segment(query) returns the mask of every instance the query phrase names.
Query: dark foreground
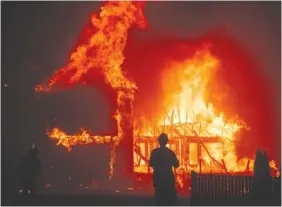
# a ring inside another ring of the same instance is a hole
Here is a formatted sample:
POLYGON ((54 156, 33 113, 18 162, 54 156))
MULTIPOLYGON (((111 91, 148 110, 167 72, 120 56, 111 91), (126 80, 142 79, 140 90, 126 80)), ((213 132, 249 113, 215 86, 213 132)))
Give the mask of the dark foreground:
POLYGON ((250 198, 244 197, 246 198, 227 199, 223 199, 225 198, 215 200, 204 198, 206 199, 196 199, 198 200, 193 199, 191 200, 190 205, 192 206, 281 206, 281 196, 279 200, 275 199, 268 202, 267 205, 265 204, 259 204, 250 198))
MULTIPOLYGON (((9 199, 2 199, 2 205, 9 206, 153 206, 155 205, 153 197, 149 196, 125 195, 38 195, 35 197, 31 197, 15 196, 9 199)), ((216 200, 202 199, 192 200, 188 197, 180 197, 178 201, 178 206, 188 206, 192 205, 199 206, 254 206, 253 202, 248 198, 244 198, 233 200, 228 200, 222 199, 216 200)), ((269 203, 268 206, 281 206, 281 200, 273 200, 273 202, 269 203)))
MULTIPOLYGON (((112 196, 106 195, 50 195, 39 195, 33 198, 18 196, 7 204, 3 203, 1 204, 3 205, 24 206, 28 205, 29 206, 122 206, 150 206, 154 205, 154 201, 152 197, 146 196, 136 196, 110 195, 112 196)), ((189 205, 189 198, 180 198, 178 204, 181 206, 185 206, 189 205)))

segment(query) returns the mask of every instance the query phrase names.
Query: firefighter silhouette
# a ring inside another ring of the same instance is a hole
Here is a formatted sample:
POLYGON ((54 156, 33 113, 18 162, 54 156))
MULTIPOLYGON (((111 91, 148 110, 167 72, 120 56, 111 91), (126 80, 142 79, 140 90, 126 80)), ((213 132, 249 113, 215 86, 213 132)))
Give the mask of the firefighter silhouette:
POLYGON ((34 143, 32 143, 32 147, 29 151, 27 155, 21 160, 19 165, 17 169, 17 171, 19 178, 19 191, 25 195, 33 195, 35 194, 36 182, 39 175, 41 171, 41 165, 40 161, 38 157, 39 152, 36 147, 34 143))
POLYGON ((157 205, 175 205, 177 198, 177 191, 175 185, 175 179, 173 171, 173 168, 179 168, 179 162, 174 152, 170 149, 165 146, 168 142, 168 136, 164 133, 159 135, 158 141, 160 146, 152 151, 149 162, 149 164, 153 169, 153 183, 155 190, 155 196, 157 205))

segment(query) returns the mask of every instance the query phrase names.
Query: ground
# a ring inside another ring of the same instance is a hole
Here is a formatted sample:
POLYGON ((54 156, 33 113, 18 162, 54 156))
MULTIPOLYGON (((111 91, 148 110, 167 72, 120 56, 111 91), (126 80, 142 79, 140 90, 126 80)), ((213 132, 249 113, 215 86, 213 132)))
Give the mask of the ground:
MULTIPOLYGON (((8 205, 23 205, 40 206, 44 205, 53 206, 111 206, 153 206, 154 202, 153 198, 148 196, 132 196, 128 195, 124 196, 120 195, 39 195, 34 198, 25 198, 18 196, 7 204, 8 205)), ((178 205, 185 206, 189 205, 189 197, 185 198, 180 198, 178 205)), ((2 203, 2 205, 6 205, 5 203, 2 203)))

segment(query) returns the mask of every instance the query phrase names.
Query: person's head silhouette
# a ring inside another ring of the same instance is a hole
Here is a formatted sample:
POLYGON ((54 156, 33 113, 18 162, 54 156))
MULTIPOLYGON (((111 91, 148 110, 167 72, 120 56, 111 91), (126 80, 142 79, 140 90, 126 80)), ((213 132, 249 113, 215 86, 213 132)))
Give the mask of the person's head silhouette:
POLYGON ((167 134, 163 133, 161 133, 158 139, 158 141, 160 145, 160 147, 165 147, 168 142, 168 138, 167 134))
POLYGON ((39 151, 35 148, 29 150, 29 155, 33 157, 37 157, 39 153, 39 151))

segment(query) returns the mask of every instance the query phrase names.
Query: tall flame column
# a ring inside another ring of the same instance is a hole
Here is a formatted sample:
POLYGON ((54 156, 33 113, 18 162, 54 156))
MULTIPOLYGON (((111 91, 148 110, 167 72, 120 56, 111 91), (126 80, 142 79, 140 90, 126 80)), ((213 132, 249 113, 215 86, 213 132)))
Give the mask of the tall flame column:
POLYGON ((133 171, 133 107, 134 93, 132 90, 124 89, 119 89, 117 96, 118 96, 117 101, 118 108, 117 111, 116 116, 118 131, 119 142, 119 146, 117 146, 116 169, 121 176, 128 176, 132 175, 133 171))

